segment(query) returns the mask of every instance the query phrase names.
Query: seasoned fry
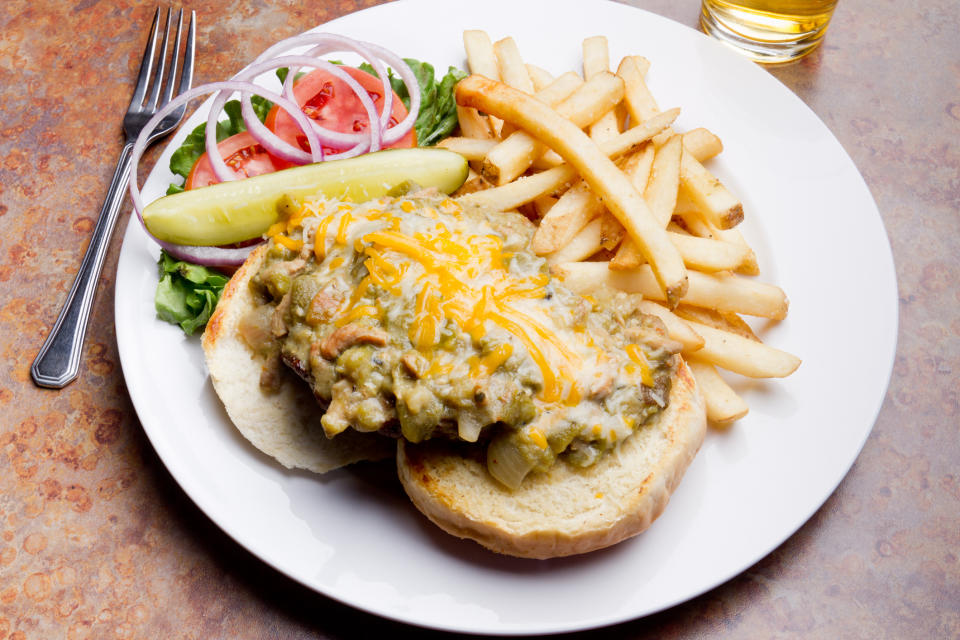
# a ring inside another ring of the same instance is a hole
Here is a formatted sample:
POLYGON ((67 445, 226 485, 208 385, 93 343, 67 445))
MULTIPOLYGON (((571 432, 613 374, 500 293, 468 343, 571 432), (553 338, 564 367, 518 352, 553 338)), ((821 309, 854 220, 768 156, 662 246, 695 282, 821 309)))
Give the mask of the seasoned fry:
POLYGON ((441 141, 436 146, 450 150, 460 154, 469 161, 483 160, 487 153, 498 144, 496 140, 490 139, 481 139, 470 137, 448 137, 441 141))
POLYGON ((701 394, 704 398, 708 420, 715 425, 724 426, 746 415, 749 409, 745 401, 726 383, 713 365, 703 361, 693 356, 685 356, 688 365, 696 381, 701 394))
MULTIPOLYGON (((607 39, 603 36, 593 36, 585 39, 582 44, 584 77, 588 80, 598 74, 609 70, 609 56, 607 39)), ((589 134, 591 138, 598 142, 612 138, 620 132, 619 121, 615 109, 612 109, 589 126, 589 134)))
POLYGON ((538 66, 528 63, 525 65, 530 78, 533 83, 535 91, 540 92, 554 81, 553 75, 548 71, 538 66))
POLYGON ((570 242, 555 252, 545 256, 549 264, 558 264, 568 262, 575 262, 586 259, 596 253, 602 247, 602 218, 594 218, 574 236, 570 242))
POLYGON ((730 332, 755 341, 760 341, 748 324, 735 313, 727 312, 722 312, 712 309, 682 304, 673 311, 678 317, 710 326, 722 330, 730 332))
POLYGON ((605 211, 604 206, 594 195, 586 183, 580 180, 569 189, 558 201, 547 216, 542 219, 531 241, 530 247, 533 252, 540 255, 552 253, 565 246, 589 222, 605 211))
POLYGON ((729 229, 740 223, 743 218, 743 206, 726 188, 720 181, 706 170, 700 162, 690 154, 685 154, 682 159, 680 169, 680 179, 681 185, 702 215, 715 226, 720 229, 729 229))
MULTIPOLYGON (((739 267, 748 258, 748 249, 740 245, 683 234, 668 232, 669 237, 680 253, 687 267, 701 271, 710 272, 731 271, 739 267)), ((611 268, 615 268, 612 261, 611 268)))
POLYGON ((625 84, 625 94, 624 101, 631 119, 634 123, 642 123, 660 111, 658 106, 647 86, 645 79, 646 70, 635 56, 627 56, 621 62, 617 70, 617 75, 623 79, 625 84))
MULTIPOLYGON (((774 319, 783 319, 786 315, 789 304, 783 291, 774 285, 763 283, 726 273, 709 274, 688 270, 689 288, 683 302, 692 305, 724 311, 774 319)), ((648 264, 632 271, 610 271, 607 262, 559 263, 552 270, 562 277, 569 288, 578 292, 587 293, 599 286, 605 286, 631 293, 640 293, 647 298, 661 301, 665 298, 648 264)))
POLYGON ((603 36, 595 36, 584 39, 582 45, 583 67, 584 77, 588 79, 598 73, 609 70, 609 58, 607 37, 603 36))
POLYGON ((720 138, 715 135, 707 129, 700 127, 686 132, 682 134, 684 151, 693 154, 696 159, 701 162, 716 156, 722 152, 723 146, 720 138))
MULTIPOLYGON (((602 214, 606 209, 603 204, 584 181, 580 180, 569 189, 560 199, 550 214, 542 220, 531 242, 531 249, 538 254, 546 254, 555 252, 566 245, 590 220, 602 214)), ((636 188, 641 189, 646 182, 652 165, 654 153, 652 147, 648 145, 643 151, 630 157, 624 165, 623 170, 636 188)))
MULTIPOLYGON (((662 227, 666 227, 675 208, 679 182, 679 172, 683 147, 681 137, 674 135, 664 145, 657 149, 649 179, 643 192, 644 197, 654 217, 662 227)), ((632 240, 626 239, 609 265, 613 269, 629 269, 639 267, 643 260, 642 256, 632 240)))
POLYGON ((684 296, 688 286, 686 270, 678 252, 651 214, 643 198, 613 162, 575 125, 544 104, 502 83, 498 83, 480 76, 471 76, 458 83, 456 90, 457 102, 490 113, 519 125, 556 151, 575 168, 621 223, 647 259, 668 302, 673 306, 684 296))
POLYGON ((661 304, 648 300, 642 300, 638 305, 640 310, 645 313, 656 316, 661 319, 667 329, 669 337, 681 343, 685 354, 693 352, 701 348, 704 343, 703 338, 692 329, 689 324, 685 322, 661 304))
MULTIPOLYGON (((623 82, 611 73, 602 73, 589 80, 556 106, 556 112, 561 118, 573 123, 577 127, 586 126, 611 109, 623 98, 623 82)), ((502 185, 520 176, 547 148, 526 131, 514 131, 509 137, 488 153, 483 165, 482 172, 485 178, 494 184, 502 185)))
POLYGON ((501 81, 510 86, 529 95, 534 94, 535 89, 517 45, 513 38, 508 37, 498 41, 494 45, 494 51, 497 61, 501 81))
POLYGON ((801 362, 796 356, 753 340, 697 322, 687 321, 693 329, 704 338, 704 346, 696 352, 697 358, 736 373, 754 378, 786 377, 795 371, 801 362))
POLYGON ((487 33, 481 30, 465 30, 462 35, 467 58, 468 67, 471 74, 480 75, 499 81, 500 77, 497 60, 492 42, 487 33))
POLYGON ((520 178, 510 183, 465 196, 460 201, 466 204, 482 206, 505 211, 511 210, 546 194, 553 194, 569 186, 577 177, 576 170, 569 165, 565 164, 532 175, 520 178))
POLYGON ((616 218, 610 212, 605 212, 600 216, 601 226, 601 248, 613 251, 623 240, 626 236, 626 231, 616 218))
POLYGON ((737 229, 717 229, 706 220, 682 189, 678 194, 678 202, 673 215, 680 217, 686 229, 696 236, 725 242, 742 248, 746 252, 743 261, 733 271, 745 275, 759 275, 760 271, 755 253, 737 229))
MULTIPOLYGON (((499 81, 500 77, 496 55, 494 51, 493 44, 487 33, 481 30, 466 30, 463 34, 463 41, 470 73, 485 76, 493 80, 499 81)), ((488 118, 488 125, 494 137, 498 137, 503 122, 494 118, 488 118)))
POLYGON ((463 107, 457 106, 458 119, 461 132, 466 138, 481 139, 492 139, 494 135, 487 117, 480 114, 477 110, 463 107))
MULTIPOLYGON (((555 192, 569 186, 577 177, 577 171, 569 165, 563 164, 517 180, 508 184, 490 189, 467 200, 472 204, 493 207, 499 207, 505 210, 511 210, 542 195, 555 192)), ((672 109, 657 115, 640 126, 632 128, 613 139, 600 144, 600 151, 611 157, 615 157, 639 148, 652 137, 661 131, 673 121, 679 113, 679 109, 672 109)))

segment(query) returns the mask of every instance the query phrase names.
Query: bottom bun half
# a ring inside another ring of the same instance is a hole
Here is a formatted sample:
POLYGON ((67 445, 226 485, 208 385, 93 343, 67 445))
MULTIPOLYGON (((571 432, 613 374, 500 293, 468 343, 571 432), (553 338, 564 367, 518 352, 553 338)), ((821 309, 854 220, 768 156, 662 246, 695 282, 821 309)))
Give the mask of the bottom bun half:
POLYGON ((394 455, 395 441, 376 434, 362 433, 350 430, 333 439, 326 438, 320 422, 323 412, 305 383, 289 373, 276 392, 265 392, 259 384, 263 361, 241 338, 238 330, 239 320, 257 304, 248 284, 263 262, 267 247, 263 245, 254 251, 229 281, 203 335, 202 344, 212 383, 231 420, 244 437, 259 450, 275 459, 288 468, 299 468, 322 473, 359 461, 383 459, 394 455))
POLYGON ((473 540, 496 552, 513 556, 541 559, 579 554, 610 546, 645 530, 660 515, 702 443, 706 428, 705 410, 693 377, 681 359, 671 389, 669 406, 655 419, 641 428, 610 453, 588 468, 578 468, 559 460, 548 472, 530 474, 516 491, 504 487, 489 475, 483 455, 463 454, 463 448, 434 441, 415 445, 401 441, 398 451, 398 472, 405 490, 418 509, 449 534, 473 540))

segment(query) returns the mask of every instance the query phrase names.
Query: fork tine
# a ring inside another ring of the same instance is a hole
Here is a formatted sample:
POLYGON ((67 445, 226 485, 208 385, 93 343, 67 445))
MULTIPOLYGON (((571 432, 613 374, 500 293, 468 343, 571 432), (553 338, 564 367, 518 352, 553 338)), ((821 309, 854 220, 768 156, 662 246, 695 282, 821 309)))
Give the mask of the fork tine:
POLYGON ((131 102, 131 107, 139 109, 142 105, 143 99, 146 94, 148 82, 151 74, 155 49, 160 11, 160 6, 156 9, 151 28, 151 34, 145 49, 143 57, 138 74, 136 86, 131 102))
POLYGON ((172 52, 170 64, 170 70, 167 79, 161 105, 164 105, 171 100, 174 94, 174 82, 177 73, 183 23, 183 7, 178 11, 177 24, 177 29, 172 52))
POLYGON ((195 47, 196 13, 192 10, 190 16, 190 21, 184 52, 183 66, 182 73, 178 90, 178 94, 184 93, 191 88, 194 67, 195 47))
MULTIPOLYGON (((157 68, 146 105, 151 110, 155 109, 159 98, 164 77, 172 15, 172 8, 168 8, 166 18, 163 36, 157 68)), ((176 57, 176 49, 173 56, 176 57)))

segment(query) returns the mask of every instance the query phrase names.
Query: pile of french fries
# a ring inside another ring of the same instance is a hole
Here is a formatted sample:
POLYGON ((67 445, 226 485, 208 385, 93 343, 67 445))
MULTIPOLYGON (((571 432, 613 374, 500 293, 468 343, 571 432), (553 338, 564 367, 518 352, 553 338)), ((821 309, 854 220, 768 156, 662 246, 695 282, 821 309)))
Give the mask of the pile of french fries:
POLYGON ((703 127, 680 133, 671 127, 680 109, 660 110, 645 81, 650 62, 639 56, 626 56, 612 74, 606 37, 591 37, 583 41, 583 75, 570 71, 557 77, 523 60, 516 42, 509 37, 493 43, 485 31, 469 30, 463 36, 470 76, 459 83, 456 90, 461 136, 449 138, 439 145, 465 155, 474 169, 461 194, 461 200, 506 211, 518 210, 539 221, 530 248, 547 259, 567 287, 586 296, 613 289, 642 294, 641 310, 661 318, 671 338, 678 341, 705 400, 708 418, 715 425, 726 425, 747 414, 748 406, 719 373, 717 367, 751 378, 786 377, 800 365, 800 358, 762 343, 740 315, 781 320, 787 315, 788 301, 781 288, 746 277, 760 274, 756 255, 736 228, 745 216, 741 202, 702 164, 722 152, 721 139, 703 127))

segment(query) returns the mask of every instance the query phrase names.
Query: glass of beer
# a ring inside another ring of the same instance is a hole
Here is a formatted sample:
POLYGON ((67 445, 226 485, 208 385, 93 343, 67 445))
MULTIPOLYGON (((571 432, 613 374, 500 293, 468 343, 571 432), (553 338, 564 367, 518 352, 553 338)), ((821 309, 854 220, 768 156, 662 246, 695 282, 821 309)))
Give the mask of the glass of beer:
POLYGON ((825 34, 837 0, 703 0, 700 22, 703 31, 757 61, 763 63, 783 63, 798 59, 815 49, 825 34))

